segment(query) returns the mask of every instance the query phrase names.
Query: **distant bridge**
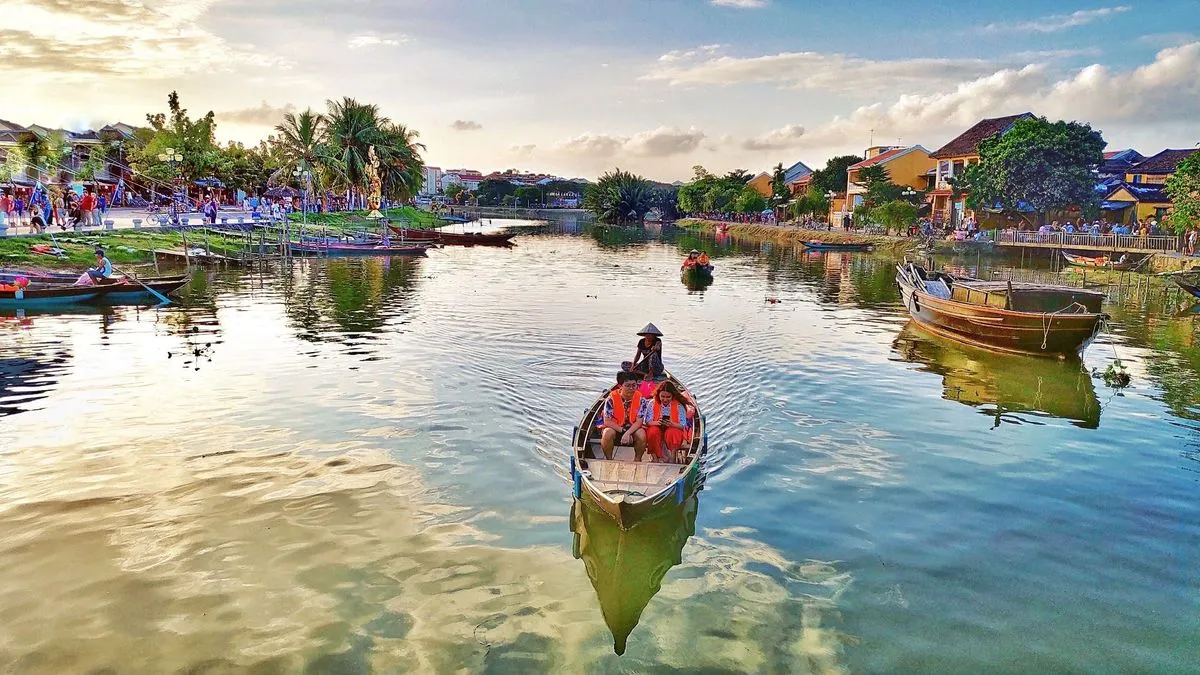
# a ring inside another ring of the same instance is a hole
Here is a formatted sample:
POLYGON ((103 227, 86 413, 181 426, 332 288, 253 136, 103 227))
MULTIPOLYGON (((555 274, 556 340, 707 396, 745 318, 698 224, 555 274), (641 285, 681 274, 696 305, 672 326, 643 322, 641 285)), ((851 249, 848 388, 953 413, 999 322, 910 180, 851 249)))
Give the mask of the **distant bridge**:
POLYGON ((996 245, 1007 247, 1055 249, 1124 253, 1155 253, 1174 252, 1180 249, 1179 237, 1173 236, 1114 235, 1070 234, 1059 232, 1047 234, 1007 230, 998 232, 995 241, 996 245))

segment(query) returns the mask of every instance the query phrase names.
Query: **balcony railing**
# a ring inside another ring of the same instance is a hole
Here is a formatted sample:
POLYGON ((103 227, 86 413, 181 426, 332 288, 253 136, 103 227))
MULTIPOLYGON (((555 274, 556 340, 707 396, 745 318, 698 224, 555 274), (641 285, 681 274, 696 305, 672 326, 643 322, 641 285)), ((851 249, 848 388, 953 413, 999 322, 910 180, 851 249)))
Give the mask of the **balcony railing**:
POLYGON ((1143 236, 1135 234, 1126 235, 1106 234, 1070 234, 1059 232, 1044 234, 1011 230, 1000 231, 997 242, 1001 244, 1031 244, 1054 245, 1066 248, 1075 247, 1106 248, 1116 250, 1138 249, 1169 252, 1179 250, 1179 239, 1175 236, 1143 236))

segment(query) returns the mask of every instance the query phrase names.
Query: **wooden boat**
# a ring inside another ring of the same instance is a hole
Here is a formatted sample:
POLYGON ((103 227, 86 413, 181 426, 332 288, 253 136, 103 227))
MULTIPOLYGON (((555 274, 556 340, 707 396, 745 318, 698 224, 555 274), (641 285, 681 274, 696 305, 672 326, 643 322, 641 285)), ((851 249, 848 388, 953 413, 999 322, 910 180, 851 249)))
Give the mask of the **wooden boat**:
POLYGON ((31 284, 73 284, 79 277, 79 273, 45 271, 41 270, 24 270, 8 268, 0 268, 0 284, 12 284, 19 278, 27 278, 31 284))
POLYGON ((863 242, 847 242, 835 243, 815 241, 802 242, 802 244, 807 250, 816 251, 855 252, 862 252, 874 250, 874 244, 863 242))
POLYGON ((930 332, 980 347, 1014 353, 1061 356, 1077 353, 1092 340, 1106 317, 1100 310, 1104 294, 1094 291, 1045 285, 1007 282, 987 282, 970 279, 959 279, 941 272, 929 272, 912 263, 897 266, 897 280, 906 307, 914 319, 930 332))
POLYGON ((679 389, 692 416, 693 425, 691 442, 687 449, 687 462, 683 464, 634 462, 634 449, 629 446, 616 446, 613 460, 606 460, 600 445, 600 434, 596 424, 612 388, 606 388, 589 408, 573 434, 573 450, 570 463, 574 497, 610 516, 623 529, 629 529, 657 514, 681 504, 698 490, 701 482, 701 462, 707 450, 705 420, 690 392, 669 373, 665 377, 679 389))
POLYGON ((104 304, 139 304, 143 303, 154 304, 160 300, 146 288, 148 287, 161 295, 171 295, 179 290, 188 283, 189 279, 186 275, 176 275, 172 276, 147 277, 136 280, 119 277, 105 280, 95 286, 100 291, 95 301, 104 304))
POLYGON ((1103 269, 1118 271, 1125 271, 1133 269, 1140 265, 1140 261, 1136 263, 1131 261, 1126 260, 1124 255, 1121 259, 1115 261, 1107 256, 1102 256, 1092 257, 1067 253, 1064 251, 1062 255, 1068 265, 1079 267, 1103 269))
POLYGON ((32 285, 22 290, 10 288, 7 284, 0 288, 0 307, 7 308, 40 307, 55 305, 80 303, 95 299, 101 292, 97 286, 74 286, 70 284, 58 284, 32 285))
POLYGON ((241 264, 240 259, 211 252, 202 247, 190 247, 188 251, 167 249, 153 249, 152 253, 158 263, 169 265, 188 263, 196 265, 211 265, 216 266, 241 264))
POLYGON ((584 561, 587 574, 595 590, 602 614, 613 638, 614 652, 619 655, 625 653, 628 638, 638 623, 645 608, 660 589, 663 578, 670 568, 681 563, 683 546, 695 532, 695 521, 698 509, 698 499, 694 494, 679 505, 672 504, 661 516, 650 520, 631 530, 622 529, 613 519, 595 509, 587 507, 581 500, 573 500, 570 521, 573 538, 572 552, 574 557, 584 561))
POLYGON ((1183 277, 1179 276, 1172 276, 1171 278, 1174 283, 1182 289, 1195 297, 1200 298, 1200 287, 1193 282, 1198 281, 1193 277, 1185 281, 1183 277))
POLYGON ((418 230, 403 228, 396 226, 388 226, 392 233, 407 242, 420 242, 439 243, 447 245, 472 246, 478 245, 489 246, 512 246, 511 238, 516 235, 508 233, 453 233, 434 230, 418 230))
POLYGON ((304 256, 352 256, 357 255, 366 256, 423 255, 433 245, 426 243, 412 243, 396 245, 368 244, 290 242, 289 246, 293 255, 304 256))

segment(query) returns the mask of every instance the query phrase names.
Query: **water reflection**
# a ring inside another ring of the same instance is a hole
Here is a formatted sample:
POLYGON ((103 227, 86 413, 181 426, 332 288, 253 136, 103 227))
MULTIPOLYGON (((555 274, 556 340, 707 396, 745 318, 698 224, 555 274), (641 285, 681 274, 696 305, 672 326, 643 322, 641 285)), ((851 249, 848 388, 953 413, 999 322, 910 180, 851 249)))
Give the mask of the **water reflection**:
POLYGON ((1028 413, 1032 415, 1066 419, 1082 428, 1098 428, 1101 410, 1091 378, 1078 359, 1059 360, 993 353, 963 345, 929 334, 910 321, 894 341, 893 349, 905 361, 921 365, 923 371, 940 374, 943 378, 943 398, 975 407, 993 419, 993 429, 1003 422, 1019 423, 1028 420, 1011 413, 1028 413))
POLYGON ((596 592, 604 619, 613 637, 613 649, 617 655, 624 654, 629 636, 637 625, 647 604, 660 590, 663 577, 669 569, 680 563, 683 546, 694 533, 698 501, 694 494, 681 505, 630 530, 622 530, 611 517, 576 500, 572 503, 571 526, 573 534, 573 556, 584 561, 587 573, 596 592))
POLYGON ((399 257, 395 258, 381 258, 310 260, 297 261, 290 271, 285 284, 286 312, 300 338, 307 341, 319 342, 338 339, 337 334, 369 335, 379 333, 396 315, 405 313, 412 304, 422 262, 419 258, 399 257))
POLYGON ((48 396, 65 373, 72 353, 64 347, 53 349, 44 347, 31 349, 11 345, 5 347, 4 355, 0 359, 0 417, 35 409, 34 403, 48 396))

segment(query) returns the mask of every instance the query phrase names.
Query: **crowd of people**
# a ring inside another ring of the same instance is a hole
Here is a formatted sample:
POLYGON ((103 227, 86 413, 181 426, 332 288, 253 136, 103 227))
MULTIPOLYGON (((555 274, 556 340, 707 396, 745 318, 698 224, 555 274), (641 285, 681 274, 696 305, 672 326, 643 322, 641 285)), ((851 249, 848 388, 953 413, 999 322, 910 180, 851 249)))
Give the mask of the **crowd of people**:
POLYGON ((48 192, 38 190, 28 197, 22 194, 9 192, 0 195, 0 217, 7 226, 16 229, 28 226, 30 233, 44 233, 50 226, 57 226, 64 230, 71 228, 78 224, 85 226, 99 226, 111 207, 107 195, 87 189, 81 195, 72 190, 48 192))

